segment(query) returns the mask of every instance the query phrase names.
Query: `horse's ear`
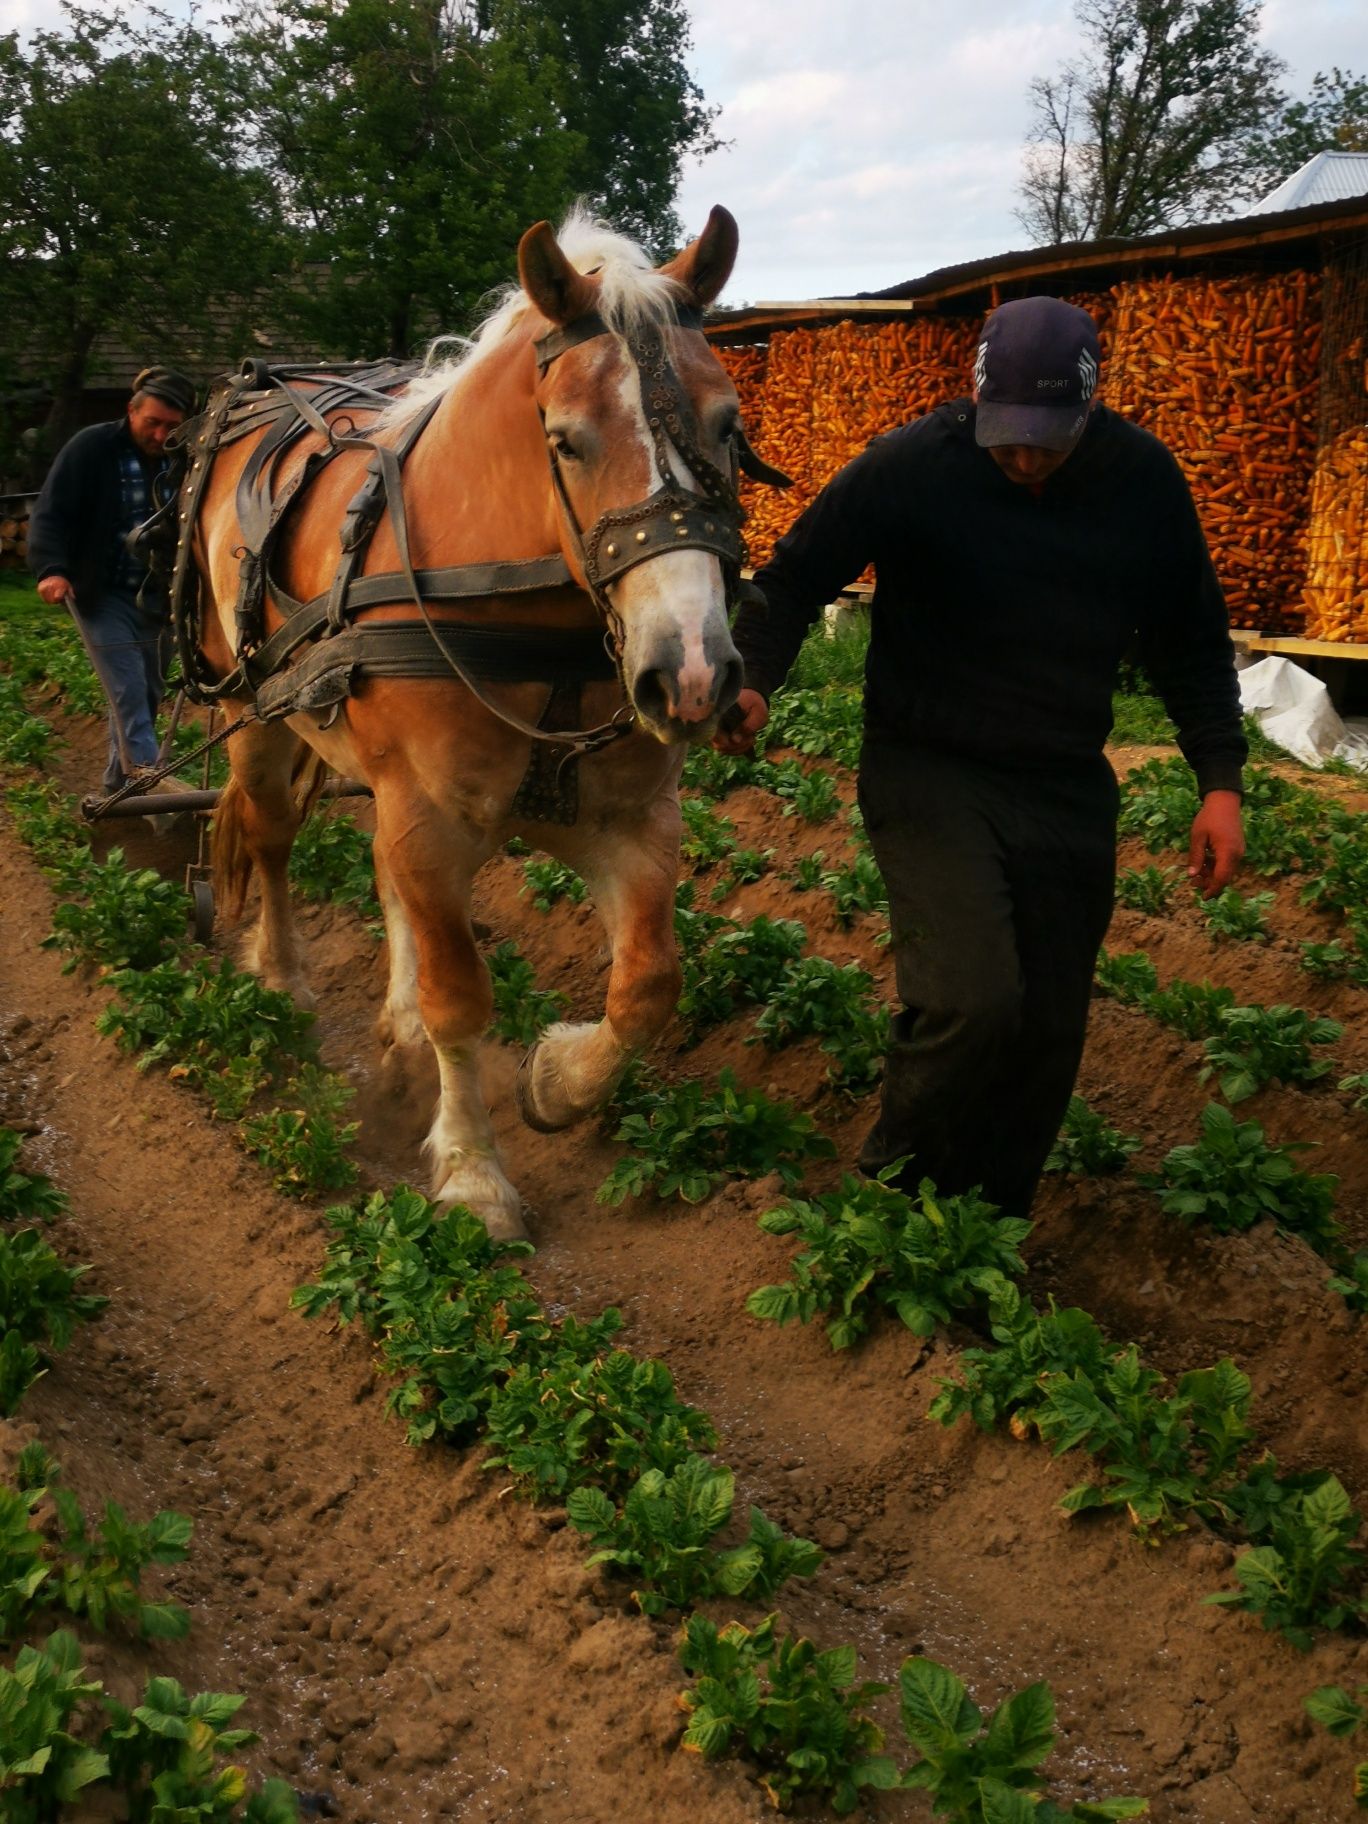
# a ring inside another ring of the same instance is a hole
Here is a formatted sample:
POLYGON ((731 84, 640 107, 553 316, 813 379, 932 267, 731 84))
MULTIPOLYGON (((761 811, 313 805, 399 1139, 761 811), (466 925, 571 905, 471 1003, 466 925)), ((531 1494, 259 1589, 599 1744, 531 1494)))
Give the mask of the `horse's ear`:
POLYGON ((562 250, 549 223, 543 220, 527 230, 520 242, 518 252, 519 275, 524 291, 546 318, 563 327, 583 316, 594 307, 596 292, 590 280, 574 268, 562 250))
POLYGON ((682 285, 695 303, 700 306, 711 304, 722 290, 731 274, 738 253, 739 231, 735 219, 727 209, 716 204, 701 235, 672 260, 661 268, 662 272, 682 285))

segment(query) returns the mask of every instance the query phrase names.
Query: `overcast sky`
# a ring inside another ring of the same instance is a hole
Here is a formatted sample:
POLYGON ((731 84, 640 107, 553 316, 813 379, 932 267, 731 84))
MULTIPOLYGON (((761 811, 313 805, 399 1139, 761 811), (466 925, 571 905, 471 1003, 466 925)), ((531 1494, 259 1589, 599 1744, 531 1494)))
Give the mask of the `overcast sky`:
MULTIPOLYGON (((879 288, 947 264, 1009 250, 1026 239, 1013 214, 1028 113, 1026 87, 1034 75, 1051 73, 1077 46, 1070 0, 689 0, 694 26, 694 65, 706 98, 722 107, 718 130, 731 145, 686 172, 679 205, 687 228, 700 228, 712 203, 725 202, 741 223, 741 257, 725 302, 801 299, 879 288)), ((1290 65, 1289 88, 1302 92, 1318 68, 1368 72, 1368 4, 1363 0, 1264 0, 1264 40, 1290 65)), ((0 0, 0 30, 59 22, 57 0, 0 0)))

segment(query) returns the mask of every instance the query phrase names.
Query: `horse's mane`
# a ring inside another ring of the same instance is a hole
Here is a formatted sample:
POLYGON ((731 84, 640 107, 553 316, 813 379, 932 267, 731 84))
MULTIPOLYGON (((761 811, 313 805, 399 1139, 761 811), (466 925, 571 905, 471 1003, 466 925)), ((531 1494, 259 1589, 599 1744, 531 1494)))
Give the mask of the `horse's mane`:
MULTIPOLYGON (((577 206, 557 229, 557 240, 570 263, 580 272, 594 274, 599 280, 598 310, 611 330, 628 335, 644 321, 669 322, 683 294, 678 283, 655 269, 643 248, 577 206)), ((430 343, 422 372, 380 417, 376 428, 400 428, 430 402, 446 394, 460 378, 506 340, 533 306, 516 280, 495 293, 490 308, 471 337, 443 336, 430 343)))

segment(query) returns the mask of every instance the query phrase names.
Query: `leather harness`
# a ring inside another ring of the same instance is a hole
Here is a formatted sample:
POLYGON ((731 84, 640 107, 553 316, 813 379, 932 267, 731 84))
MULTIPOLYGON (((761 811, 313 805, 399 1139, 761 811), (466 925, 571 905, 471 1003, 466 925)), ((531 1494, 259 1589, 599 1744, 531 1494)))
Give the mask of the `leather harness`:
MULTIPOLYGON (((198 703, 245 699, 264 722, 306 710, 336 713, 365 676, 457 677, 495 717, 533 741, 532 760, 514 814, 573 823, 578 803, 572 762, 628 735, 636 722, 629 700, 601 727, 577 730, 580 685, 621 676, 624 629, 607 591, 626 571, 670 549, 702 549, 721 561, 729 611, 746 593, 738 469, 769 485, 788 487, 789 479, 757 458, 737 425, 729 475, 703 454, 694 409, 670 360, 662 327, 649 321, 623 334, 594 312, 534 343, 539 374, 568 349, 605 335, 620 333, 639 377, 643 410, 663 482, 647 499, 604 513, 586 533, 575 515, 555 448, 548 444, 552 482, 584 583, 579 585, 562 555, 416 571, 411 561, 402 468, 441 402, 434 398, 404 425, 392 444, 357 432, 346 411, 383 409, 421 370, 396 363, 275 367, 253 360, 215 385, 205 412, 177 430, 160 511, 141 529, 140 546, 151 567, 169 575, 172 618, 187 692, 198 703), (241 531, 233 671, 218 679, 199 650, 203 611, 191 544, 205 488, 217 451, 254 433, 260 437, 238 481, 235 506, 241 531), (341 519, 338 563, 329 590, 305 602, 290 596, 270 573, 272 556, 286 519, 317 476, 342 450, 370 450, 365 478, 341 519), (428 603, 459 604, 564 587, 585 587, 606 626, 571 629, 432 620, 428 603), (553 687, 539 726, 490 701, 476 682, 542 682, 553 687), (358 576, 372 536, 388 513, 401 568, 381 575, 358 576), (408 601, 419 618, 357 624, 363 609, 408 601), (277 486, 283 458, 312 430, 325 439, 277 486), (672 448, 696 485, 688 490, 672 478, 672 448), (284 619, 272 633, 264 631, 267 595, 284 619), (542 743, 565 750, 552 772, 542 743)), ((679 308, 677 326, 701 329, 701 312, 679 308)))

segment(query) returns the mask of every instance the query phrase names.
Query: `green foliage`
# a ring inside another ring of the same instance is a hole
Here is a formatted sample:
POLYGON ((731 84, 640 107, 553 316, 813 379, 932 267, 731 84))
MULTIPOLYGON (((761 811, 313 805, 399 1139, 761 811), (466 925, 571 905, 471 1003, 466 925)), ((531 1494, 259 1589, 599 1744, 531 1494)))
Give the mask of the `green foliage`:
POLYGON ((823 957, 804 957, 794 965, 772 992, 755 1024, 753 1039, 775 1050, 813 1035, 833 1061, 828 1077, 853 1096, 867 1093, 877 1081, 888 1042, 889 1021, 888 1010, 874 1001, 874 978, 856 964, 840 966, 823 957))
MULTIPOLYGON (((54 743, 54 736, 48 725, 30 711, 21 686, 11 677, 0 674, 0 767, 8 769, 39 768, 43 766, 54 743)), ((0 40, 0 57, 5 45, 0 40)))
MULTIPOLYGON (((844 617, 833 630, 820 623, 816 624, 805 639, 789 675, 786 690, 821 689, 831 686, 858 687, 863 685, 871 619, 866 609, 844 617)), ((771 708, 786 692, 776 691, 771 708)))
POLYGON ((1003 1218, 977 1195, 939 1196, 930 1180, 923 1180, 915 1200, 890 1183, 899 1166, 893 1166, 873 1181, 846 1174, 838 1191, 810 1200, 789 1200, 758 1219, 763 1232, 798 1236, 803 1244, 787 1281, 752 1291, 745 1306, 753 1316, 779 1322, 810 1322, 819 1312, 827 1314, 827 1336, 834 1350, 846 1348, 866 1331, 879 1304, 889 1308, 915 1335, 928 1336, 958 1313, 983 1306, 1006 1280, 1025 1272, 1018 1248, 1032 1227, 1026 1220, 1003 1218))
POLYGON ((799 815, 805 822, 816 823, 827 821, 839 814, 842 808, 834 777, 819 769, 805 770, 797 761, 788 761, 772 768, 766 783, 775 794, 785 801, 784 816, 799 815))
POLYGON ((1271 890, 1245 897, 1233 887, 1228 887, 1210 901, 1198 901, 1203 908, 1208 931, 1216 938, 1260 942, 1266 942, 1269 935, 1267 912, 1275 897, 1271 890))
MULTIPOLYGON (((104 1700, 109 1721, 100 1744, 109 1757, 111 1780, 130 1794, 128 1824, 191 1824, 200 1819, 227 1819, 238 1816, 237 1806, 246 1795, 246 1772, 238 1765, 219 1766, 219 1758, 257 1741, 255 1732, 228 1726, 245 1701, 242 1697, 206 1692, 190 1698, 175 1679, 154 1676, 147 1683, 141 1704, 130 1710, 108 1698, 104 1700)), ((292 1789, 284 1781, 272 1780, 250 1799, 243 1824, 290 1824, 299 1817, 292 1789)))
POLYGON ((1234 1607, 1259 1615, 1265 1628, 1282 1633, 1295 1647, 1310 1649, 1313 1627, 1340 1628, 1349 1619, 1368 1620, 1368 1555, 1354 1543, 1362 1522, 1339 1481, 1327 1472, 1274 1508, 1268 1517, 1267 1542, 1237 1556, 1234 1569, 1239 1588, 1217 1592, 1204 1600, 1234 1607))
POLYGON ((1319 871, 1308 880, 1300 895, 1302 903, 1329 907, 1350 915, 1361 912, 1368 899, 1368 819, 1342 812, 1329 817, 1330 827, 1318 844, 1316 861, 1319 871))
POLYGON ((41 1599, 40 1592, 51 1574, 44 1550, 44 1543, 36 1512, 45 1491, 42 1487, 0 1485, 0 1640, 11 1641, 28 1620, 41 1599))
POLYGON ((1284 1003, 1271 1006, 1234 1007, 1222 1011, 1217 1033, 1205 1042, 1207 1063, 1198 1074, 1203 1083, 1214 1075, 1226 1100, 1233 1104, 1248 1098, 1268 1083, 1311 1084, 1333 1069, 1333 1060, 1313 1058, 1310 1046, 1335 1043, 1343 1036, 1343 1025, 1327 1017, 1313 1016, 1284 1003))
POLYGON ((746 924, 735 925, 684 909, 676 912, 676 928, 682 954, 684 979, 678 1012, 693 1037, 729 1018, 743 1006, 767 1002, 774 996, 806 946, 806 932, 799 922, 760 915, 746 924))
POLYGON ((1128 1004, 1144 1005, 1158 987, 1157 971, 1144 952, 1112 953, 1103 948, 1099 954, 1095 970, 1095 985, 1101 994, 1128 1004))
POLYGON ((695 1080, 643 1092, 640 1111, 626 1114, 614 1137, 633 1154, 618 1162, 598 1190, 598 1201, 619 1205, 627 1196, 677 1197, 688 1203, 702 1202, 730 1176, 760 1177, 776 1171, 790 1187, 800 1179, 807 1160, 833 1156, 832 1142, 816 1132, 811 1117, 795 1112, 788 1104, 771 1102, 762 1092, 739 1086, 730 1068, 721 1070, 714 1092, 695 1080))
POLYGON ((682 771, 680 783, 681 794, 686 793, 696 798, 712 801, 721 799, 738 787, 756 784, 761 765, 751 756, 724 754, 709 746, 695 746, 690 749, 682 771))
POLYGON ((287 994, 268 989, 227 961, 196 958, 189 963, 166 963, 146 971, 123 969, 109 976, 117 997, 97 1018, 97 1031, 115 1038, 121 1050, 142 1052, 137 1068, 165 1067, 173 1078, 203 1089, 245 1057, 259 1061, 272 1084, 286 1079, 300 1062, 316 1060, 313 1014, 299 1010, 287 994))
POLYGON ((1176 731, 1159 698, 1147 689, 1116 690, 1112 696, 1113 724, 1108 740, 1115 746, 1140 745, 1172 745, 1176 738, 1176 731))
POLYGON ((1116 883, 1116 896, 1119 903, 1133 910, 1150 915, 1159 915, 1169 911, 1176 880, 1176 870, 1172 868, 1160 868, 1152 864, 1141 869, 1126 869, 1118 872, 1116 883))
POLYGON ((762 850, 735 848, 726 857, 726 868, 713 889, 712 896, 714 900, 721 900, 742 885, 751 884, 763 877, 769 870, 776 852, 773 848, 762 850))
POLYGON ((810 891, 818 889, 823 882, 825 854, 823 850, 818 850, 809 855, 799 857, 789 878, 791 884, 797 891, 810 891))
POLYGON ((68 1198, 43 1175, 28 1175, 18 1167, 24 1137, 11 1128, 0 1126, 0 1221, 21 1222, 49 1222, 67 1208, 68 1198))
POLYGON ((1328 981, 1351 981, 1360 986, 1368 985, 1368 961, 1355 949, 1351 949, 1341 940, 1337 939, 1323 943, 1303 942, 1300 946, 1301 967, 1316 979, 1328 981))
POLYGON ((544 1366, 521 1364, 492 1398, 488 1410, 488 1438, 497 1453, 485 1460, 485 1468, 503 1468, 533 1497, 562 1501, 572 1488, 595 1485, 619 1499, 647 1468, 670 1474, 690 1453, 713 1448, 718 1439, 706 1414, 678 1400, 670 1372, 660 1361, 639 1360, 620 1349, 586 1358, 566 1347, 544 1366))
MULTIPOLYGON (((0 625, 0 662, 16 682, 28 688, 37 687, 77 714, 103 717, 107 708, 105 696, 71 616, 40 601, 29 578, 23 578, 23 595, 7 593, 0 625)), ((48 780, 21 789, 57 797, 48 780)), ((81 841, 73 825, 72 836, 81 841)))
POLYGON ((807 1638, 776 1635, 773 1615, 751 1630, 734 1621, 721 1629, 701 1614, 689 1616, 678 1651, 682 1666, 695 1682, 679 1696, 689 1719, 682 1746, 710 1761, 740 1752, 756 1764, 760 1782, 775 1809, 786 1812, 804 1794, 826 1801, 840 1815, 854 1810, 862 1790, 889 1790, 901 1783, 894 1761, 880 1753, 884 1735, 863 1709, 889 1687, 871 1682, 856 1684, 856 1649, 847 1645, 821 1654, 807 1638))
POLYGON ((244 1120, 239 1131, 243 1146, 272 1173, 273 1186, 289 1195, 304 1196, 316 1191, 344 1189, 356 1181, 359 1169, 346 1153, 359 1130, 359 1122, 344 1123, 341 1117, 356 1093, 342 1076, 307 1063, 283 1086, 280 1105, 244 1120))
POLYGON ((584 881, 574 870, 554 859, 548 857, 529 859, 524 865, 524 885, 522 892, 531 892, 533 907, 546 914, 557 900, 564 898, 573 903, 583 903, 587 890, 584 881))
POLYGON ((1181 1033, 1189 1039, 1209 1038, 1220 1031, 1225 1010, 1236 1006, 1233 990, 1205 981, 1195 984, 1177 978, 1165 989, 1156 990, 1145 1003, 1146 1011, 1160 1023, 1181 1033))
POLYGON ((829 759, 852 771, 857 768, 863 736, 863 718, 859 692, 846 686, 831 685, 818 688, 788 688, 776 692, 770 703, 770 717, 762 735, 765 751, 776 748, 791 748, 808 757, 829 759))
POLYGON ((66 1268, 35 1228, 0 1232, 0 1339, 4 1339, 0 1362, 4 1416, 12 1416, 21 1395, 36 1376, 43 1346, 58 1351, 67 1348, 76 1323, 93 1318, 109 1303, 106 1298, 76 1290, 89 1267, 66 1268))
POLYGON ((1160 1194, 1162 1210, 1188 1221, 1209 1223, 1221 1233, 1240 1232, 1269 1217, 1285 1231, 1299 1235, 1320 1252, 1334 1249, 1339 1232, 1333 1214, 1338 1178, 1332 1174, 1311 1174, 1297 1169, 1295 1154, 1307 1150, 1309 1143, 1295 1142, 1280 1146, 1268 1145, 1262 1127, 1255 1121, 1238 1122, 1225 1106, 1210 1102, 1203 1113, 1199 1141, 1170 1150, 1157 1174, 1142 1175, 1140 1181, 1160 1194))
POLYGON ((92 852, 79 827, 75 799, 57 793, 46 779, 9 787, 4 797, 19 836, 31 850, 41 868, 68 891, 76 891, 94 862, 92 852))
POLYGON ((995 1347, 966 1349, 959 1358, 960 1380, 942 1380, 928 1413, 933 1420, 947 1426, 968 1415, 981 1430, 989 1431, 1008 1421, 1015 1436, 1023 1437, 1029 1434, 1041 1405, 1043 1376, 1081 1374, 1095 1381, 1101 1379, 1121 1352, 1104 1337, 1091 1315, 1077 1308, 1059 1309, 1052 1300, 1043 1314, 1021 1295, 1014 1283, 997 1288, 990 1300, 990 1328, 995 1347))
POLYGON ((863 850, 847 865, 824 871, 819 882, 832 896, 838 921, 842 926, 849 927, 857 915, 867 912, 886 912, 888 904, 886 889, 877 863, 871 852, 863 850))
MULTIPOLYGON (((1363 1700, 1368 1699, 1368 1687, 1358 1687, 1357 1699, 1341 1686, 1322 1686, 1304 1698, 1304 1707, 1311 1717, 1337 1739, 1344 1739, 1354 1734, 1368 1722, 1368 1707, 1363 1700)), ((1353 1795, 1358 1806, 1368 1806, 1368 1760, 1353 1770, 1353 1795)))
POLYGON ((1349 1260, 1342 1269, 1328 1280, 1327 1287, 1343 1296, 1350 1309, 1362 1314, 1368 1314, 1368 1251, 1360 1251, 1349 1260))
POLYGON ((681 857, 696 867, 708 866, 725 858, 736 849, 735 826, 732 821, 714 810, 704 800, 684 798, 680 805, 683 827, 681 857))
POLYGON ((1035 1795, 1044 1783, 1037 1770, 1054 1745, 1055 1706, 1049 1687, 1041 1681, 1016 1693, 985 1718, 956 1676, 932 1660, 915 1656, 904 1661, 898 1678, 903 1732, 921 1757, 901 1783, 930 1792, 933 1811, 957 1824, 1062 1824, 1062 1820, 1116 1820, 1144 1816, 1149 1807, 1143 1798, 1119 1798, 1082 1802, 1066 1811, 1035 1795))
POLYGON ((501 1037, 524 1046, 531 1045, 552 1022, 558 1019, 568 1005, 567 997, 558 991, 537 988, 535 969, 511 941, 504 941, 487 959, 494 995, 494 1027, 501 1037))
POLYGON ((820 1550, 809 1542, 786 1535, 752 1506, 746 1543, 720 1550, 713 1541, 732 1519, 735 1480, 729 1468, 715 1467, 698 1455, 688 1455, 668 1475, 657 1468, 644 1471, 618 1506, 600 1489, 585 1486, 572 1492, 566 1502, 569 1523, 588 1536, 594 1550, 587 1564, 607 1563, 638 1582, 632 1595, 643 1612, 652 1616, 719 1596, 744 1596, 753 1602, 766 1600, 791 1576, 811 1576, 823 1559, 820 1550))
POLYGON ((61 903, 54 908, 53 932, 44 945, 70 953, 67 972, 83 962, 118 968, 150 969, 176 956, 186 936, 187 902, 183 888, 151 868, 131 870, 125 864, 122 849, 114 848, 103 863, 90 863, 82 872, 80 900, 61 903))
POLYGON ((1096 1176, 1111 1175, 1124 1170, 1128 1159, 1142 1145, 1138 1137, 1126 1135, 1089 1108, 1085 1100, 1075 1095, 1070 1098, 1064 1121, 1044 1167, 1045 1171, 1066 1171, 1072 1174, 1096 1176))
MULTIPOLYGON (((59 1602, 74 1616, 84 1616, 95 1630, 103 1632, 111 1616, 120 1619, 148 1637, 182 1639, 189 1629, 189 1613, 178 1604, 145 1602, 140 1593, 141 1576, 150 1566, 175 1564, 184 1560, 193 1525, 187 1516, 165 1509, 144 1525, 131 1522, 120 1505, 108 1500, 99 1524, 92 1530, 74 1494, 58 1483, 50 1489, 60 1523, 59 1562, 48 1599, 59 1602)), ((49 1480, 55 1480, 55 1465, 49 1465, 49 1480)))
POLYGON ((1176 759, 1153 759, 1131 770, 1121 782, 1121 803, 1118 821, 1119 835, 1140 837, 1150 851, 1186 847, 1192 823, 1201 805, 1191 770, 1183 760, 1176 759))
POLYGON ((374 839, 343 811, 334 810, 327 815, 315 811, 300 828, 291 851, 288 874, 293 886, 307 899, 351 906, 378 931, 382 914, 376 890, 372 849, 374 839))
POLYGON ((40 1647, 22 1646, 12 1670, 0 1665, 0 1779, 6 1824, 44 1824, 58 1815, 60 1807, 78 1804, 82 1791, 108 1775, 108 1757, 82 1744, 68 1727, 78 1706, 100 1693, 100 1683, 87 1681, 80 1665, 80 1648, 73 1634, 58 1629, 40 1647))

